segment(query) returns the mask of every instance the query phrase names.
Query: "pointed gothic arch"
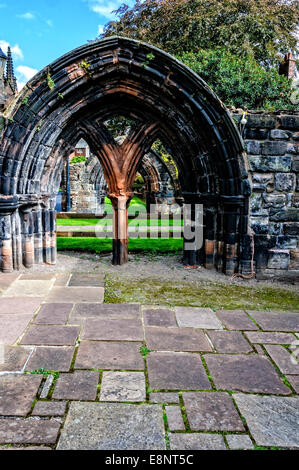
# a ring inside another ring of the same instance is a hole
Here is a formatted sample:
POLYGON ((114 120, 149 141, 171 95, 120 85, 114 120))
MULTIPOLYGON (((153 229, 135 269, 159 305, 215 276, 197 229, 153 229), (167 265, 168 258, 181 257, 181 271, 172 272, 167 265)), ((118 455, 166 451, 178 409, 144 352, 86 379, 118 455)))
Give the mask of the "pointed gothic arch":
POLYGON ((207 267, 215 266, 225 272, 246 271, 249 266, 250 254, 248 248, 248 198, 251 191, 245 164, 243 143, 235 124, 225 107, 204 81, 187 67, 166 53, 154 47, 131 39, 113 37, 87 44, 65 55, 45 68, 30 81, 6 111, 6 119, 1 131, 0 152, 2 166, 0 186, 0 205, 2 240, 2 271, 9 271, 23 263, 27 266, 40 261, 55 262, 55 204, 54 189, 57 189, 63 156, 72 150, 79 137, 83 137, 102 164, 115 210, 114 264, 126 262, 128 245, 126 209, 131 196, 131 187, 140 160, 158 137, 169 147, 178 169, 180 185, 185 202, 192 205, 200 203, 204 204, 204 245, 199 249, 185 250, 185 263, 190 264, 204 263, 207 267), (138 124, 120 147, 102 123, 108 119, 117 113, 136 120, 138 124), (117 227, 123 227, 120 234, 117 227))

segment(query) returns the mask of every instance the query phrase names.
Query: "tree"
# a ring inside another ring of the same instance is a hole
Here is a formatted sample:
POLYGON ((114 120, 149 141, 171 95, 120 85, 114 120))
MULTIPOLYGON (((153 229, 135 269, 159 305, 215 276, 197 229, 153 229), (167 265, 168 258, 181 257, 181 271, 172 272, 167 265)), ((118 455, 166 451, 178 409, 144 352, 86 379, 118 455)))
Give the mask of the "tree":
POLYGON ((154 45, 172 54, 181 54, 186 51, 191 51, 195 52, 201 49, 221 48, 241 57, 252 56, 259 64, 270 67, 279 63, 283 55, 287 52, 296 50, 296 29, 298 25, 299 13, 299 0, 136 0, 135 5, 131 8, 123 4, 116 12, 119 19, 106 24, 102 37, 117 35, 129 37, 144 41, 154 45))
POLYGON ((278 109, 292 109, 294 106, 290 99, 294 91, 292 87, 292 81, 287 79, 287 77, 279 75, 277 69, 275 68, 269 70, 257 63, 254 58, 250 56, 244 57, 237 56, 228 51, 224 51, 221 49, 213 50, 201 50, 197 52, 185 52, 178 58, 196 72, 206 81, 225 104, 250 109, 263 109, 271 111, 278 109))

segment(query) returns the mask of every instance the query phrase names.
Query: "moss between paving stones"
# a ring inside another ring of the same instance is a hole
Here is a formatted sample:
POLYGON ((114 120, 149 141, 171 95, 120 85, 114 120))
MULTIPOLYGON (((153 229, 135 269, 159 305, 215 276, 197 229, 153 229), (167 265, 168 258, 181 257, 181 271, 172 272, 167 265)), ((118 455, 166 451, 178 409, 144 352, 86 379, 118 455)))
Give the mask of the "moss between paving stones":
POLYGON ((270 310, 275 310, 298 311, 299 305, 299 293, 289 289, 264 286, 260 287, 231 284, 223 284, 212 282, 203 282, 193 283, 181 281, 177 283, 165 282, 156 279, 148 278, 137 280, 127 280, 114 277, 106 276, 105 303, 130 303, 137 302, 143 304, 170 306, 179 306, 202 307, 216 309, 270 310))

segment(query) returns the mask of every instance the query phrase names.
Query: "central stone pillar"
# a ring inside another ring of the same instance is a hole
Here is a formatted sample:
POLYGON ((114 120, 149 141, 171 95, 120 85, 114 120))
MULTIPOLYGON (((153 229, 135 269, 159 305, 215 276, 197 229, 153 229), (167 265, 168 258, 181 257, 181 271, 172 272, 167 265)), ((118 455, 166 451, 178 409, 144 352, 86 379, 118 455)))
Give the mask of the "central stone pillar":
POLYGON ((118 194, 112 193, 108 194, 109 199, 111 200, 114 211, 113 218, 113 259, 112 261, 113 265, 120 265, 125 264, 128 260, 128 207, 131 200, 133 196, 133 193, 129 192, 124 194, 118 194))

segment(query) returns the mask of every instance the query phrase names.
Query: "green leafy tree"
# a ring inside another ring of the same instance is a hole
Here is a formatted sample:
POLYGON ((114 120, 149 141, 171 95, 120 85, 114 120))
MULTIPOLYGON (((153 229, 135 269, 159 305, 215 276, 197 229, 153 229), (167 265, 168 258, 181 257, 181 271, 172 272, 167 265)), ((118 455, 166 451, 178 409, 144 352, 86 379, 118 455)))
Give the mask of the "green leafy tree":
POLYGON ((117 10, 118 20, 107 23, 102 36, 118 35, 134 38, 155 45, 172 54, 181 54, 186 51, 191 51, 195 52, 201 49, 223 48, 241 57, 252 56, 257 62, 267 67, 275 66, 281 61, 281 57, 287 52, 296 50, 296 29, 298 25, 299 9, 299 0, 137 0, 132 9, 124 4, 117 10))
POLYGON ((225 104, 250 109, 263 109, 271 111, 277 109, 292 109, 294 106, 290 99, 294 91, 292 87, 292 81, 283 76, 279 75, 276 68, 271 69, 267 69, 258 64, 252 56, 240 57, 222 49, 214 50, 200 50, 196 53, 192 52, 187 52, 178 57, 183 62, 196 72, 206 81, 225 104))

